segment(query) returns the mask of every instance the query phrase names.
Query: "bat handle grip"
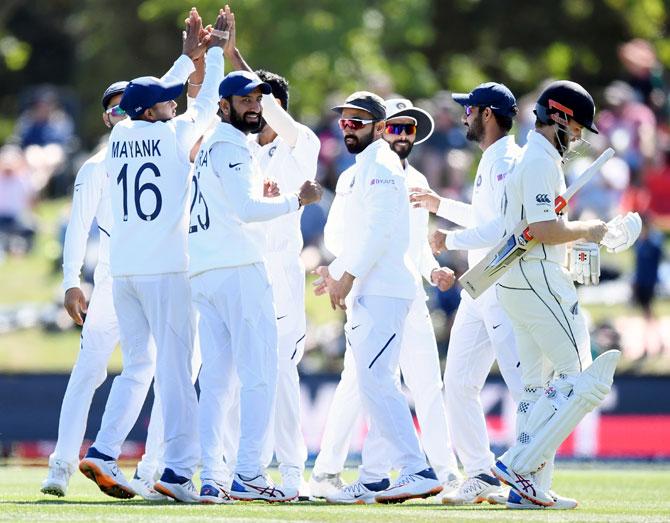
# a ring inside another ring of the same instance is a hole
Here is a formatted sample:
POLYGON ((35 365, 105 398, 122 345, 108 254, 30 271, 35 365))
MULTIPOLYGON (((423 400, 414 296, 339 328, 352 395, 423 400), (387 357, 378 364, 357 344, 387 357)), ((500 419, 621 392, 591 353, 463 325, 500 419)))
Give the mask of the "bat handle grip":
POLYGON ((533 237, 529 230, 528 226, 523 232, 522 235, 525 240, 529 242, 530 241, 534 238, 533 237))
POLYGON ((563 210, 567 205, 567 201, 563 196, 559 195, 555 200, 555 212, 557 213, 563 210))

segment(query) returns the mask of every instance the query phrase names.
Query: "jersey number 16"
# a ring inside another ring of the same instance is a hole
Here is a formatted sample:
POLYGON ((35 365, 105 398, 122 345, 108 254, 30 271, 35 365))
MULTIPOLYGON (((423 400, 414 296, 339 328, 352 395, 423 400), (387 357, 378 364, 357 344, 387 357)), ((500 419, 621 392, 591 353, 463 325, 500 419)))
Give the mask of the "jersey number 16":
MULTIPOLYGON (((159 189, 155 184, 148 182, 140 185, 140 177, 145 170, 151 170, 155 177, 160 177, 160 172, 157 166, 153 163, 147 162, 140 167, 135 176, 134 185, 134 199, 135 209, 137 214, 141 220, 150 221, 154 220, 160 213, 162 206, 162 197, 159 189), (155 198, 155 206, 153 210, 148 213, 142 208, 141 196, 144 191, 149 191, 153 193, 155 198)), ((117 179, 117 184, 121 184, 123 192, 123 221, 128 221, 128 185, 127 176, 128 164, 125 163, 117 179)))

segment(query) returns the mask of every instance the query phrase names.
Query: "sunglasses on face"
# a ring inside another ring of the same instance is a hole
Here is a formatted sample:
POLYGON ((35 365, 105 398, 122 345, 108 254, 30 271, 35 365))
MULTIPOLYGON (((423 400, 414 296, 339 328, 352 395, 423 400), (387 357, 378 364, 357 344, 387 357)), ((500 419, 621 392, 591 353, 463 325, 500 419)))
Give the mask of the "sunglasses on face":
POLYGON ((121 117, 126 116, 127 113, 118 105, 114 105, 106 110, 105 112, 111 116, 116 117, 121 117))
POLYGON ((348 128, 353 130, 357 130, 362 129, 366 125, 379 121, 374 119, 370 119, 346 118, 341 118, 338 122, 340 129, 344 130, 348 128))
POLYGON ((387 124, 385 130, 386 134, 402 135, 403 130, 406 135, 414 135, 417 129, 417 125, 410 123, 398 123, 394 124, 387 124))

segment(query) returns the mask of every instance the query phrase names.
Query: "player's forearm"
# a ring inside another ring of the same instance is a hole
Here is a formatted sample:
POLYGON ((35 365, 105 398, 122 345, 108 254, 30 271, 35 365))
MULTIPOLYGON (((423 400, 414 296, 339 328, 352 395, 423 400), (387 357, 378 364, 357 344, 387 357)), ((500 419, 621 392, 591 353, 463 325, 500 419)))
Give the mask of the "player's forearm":
POLYGON ((462 227, 472 227, 474 224, 474 215, 472 205, 448 198, 441 198, 439 206, 436 214, 441 217, 446 219, 462 227))
POLYGON ((226 54, 226 59, 230 61, 230 65, 232 66, 233 70, 244 70, 250 72, 254 72, 251 68, 246 62, 240 53, 239 49, 235 48, 233 52, 229 54, 226 54))
POLYGON ((581 221, 564 222, 562 219, 549 220, 551 221, 536 222, 529 225, 529 232, 538 242, 550 245, 563 244, 578 240, 585 237, 588 231, 586 223, 581 221))
POLYGON ((291 147, 295 147, 298 137, 299 130, 298 125, 288 112, 283 109, 271 93, 267 95, 263 95, 262 100, 263 115, 269 126, 291 147))
POLYGON ((185 83, 189 77, 195 70, 195 66, 192 60, 186 55, 182 54, 173 64, 171 67, 160 79, 167 83, 185 83))
POLYGON ((504 218, 500 217, 478 227, 470 228, 457 231, 451 231, 447 233, 445 244, 448 250, 471 250, 495 246, 503 235, 504 229, 504 218))

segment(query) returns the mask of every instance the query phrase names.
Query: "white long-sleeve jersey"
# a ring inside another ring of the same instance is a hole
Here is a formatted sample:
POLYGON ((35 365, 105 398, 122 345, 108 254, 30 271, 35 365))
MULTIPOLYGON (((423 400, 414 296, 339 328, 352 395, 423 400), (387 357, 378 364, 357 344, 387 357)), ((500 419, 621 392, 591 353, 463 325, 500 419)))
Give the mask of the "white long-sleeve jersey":
MULTIPOLYGON (((110 256, 112 276, 161 274, 183 272, 188 270, 188 243, 190 181, 189 174, 190 164, 189 159, 190 149, 207 128, 217 110, 218 86, 223 77, 223 55, 221 47, 213 47, 206 52, 206 71, 203 85, 193 105, 187 113, 165 122, 150 122, 139 120, 125 120, 115 126, 111 134, 105 164, 110 177, 109 183, 114 221, 110 256)), ((193 69, 193 64, 181 80, 185 82, 193 69)))
MULTIPOLYGON (((411 263, 411 267, 414 271, 417 284, 417 297, 424 300, 428 299, 421 281, 421 276, 432 285, 431 274, 433 270, 439 268, 439 264, 433 255, 428 239, 429 212, 421 208, 409 208, 410 229, 409 256, 411 263)), ((426 177, 406 161, 403 171, 407 189, 414 187, 429 188, 426 177)))
POLYGON ((194 166, 194 191, 192 195, 191 220, 189 239, 190 275, 193 276, 212 269, 245 265, 263 261, 265 247, 265 228, 268 221, 279 216, 297 211, 299 207, 298 197, 295 193, 272 198, 263 198, 263 176, 251 153, 246 135, 227 123, 222 121, 199 150, 194 166))
MULTIPOLYGON (((277 133, 277 137, 270 143, 260 146, 255 140, 249 143, 252 152, 264 177, 270 177, 275 179, 282 195, 298 191, 305 180, 315 180, 320 143, 319 139, 311 129, 295 121, 279 104, 273 95, 263 95, 262 105, 264 118, 269 126, 277 133)), ((300 227, 300 220, 302 215, 301 211, 280 216, 266 223, 265 227, 267 240, 266 247, 268 253, 284 253, 289 257, 297 259, 303 247, 303 240, 300 227)))
POLYGON ((356 156, 356 163, 340 175, 333 204, 330 211, 324 233, 327 248, 337 257, 328 267, 332 277, 339 280, 345 271, 355 277, 352 295, 373 295, 412 299, 416 298, 417 286, 408 255, 410 238, 408 193, 398 157, 383 139, 379 139, 367 146, 365 150, 356 156))
POLYGON ((508 177, 514 168, 521 153, 521 148, 516 144, 513 136, 505 136, 492 144, 483 152, 476 175, 471 204, 446 198, 441 200, 437 215, 438 215, 466 228, 462 230, 452 231, 447 234, 446 243, 447 248, 453 250, 468 250, 468 263, 471 268, 478 263, 500 239, 504 235, 503 204, 504 189, 508 177))
MULTIPOLYGON (((80 274, 86 252, 86 247, 92 222, 95 217, 100 234, 98 265, 109 269, 109 246, 113 223, 107 173, 105 169, 105 159, 107 148, 104 147, 85 162, 78 172, 75 180, 70 217, 66 232, 63 253, 63 269, 64 277, 62 286, 64 290, 80 286, 80 274)), ((189 75, 193 69, 192 61, 185 55, 181 55, 163 76, 161 80, 171 83, 179 81, 189 75)))

